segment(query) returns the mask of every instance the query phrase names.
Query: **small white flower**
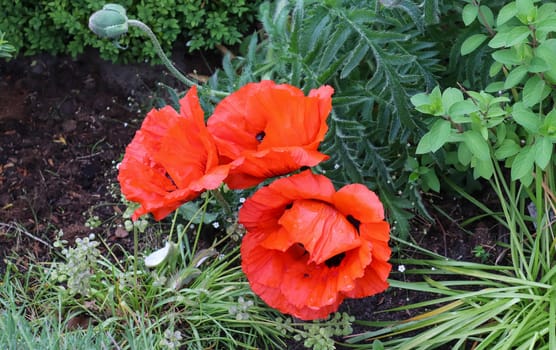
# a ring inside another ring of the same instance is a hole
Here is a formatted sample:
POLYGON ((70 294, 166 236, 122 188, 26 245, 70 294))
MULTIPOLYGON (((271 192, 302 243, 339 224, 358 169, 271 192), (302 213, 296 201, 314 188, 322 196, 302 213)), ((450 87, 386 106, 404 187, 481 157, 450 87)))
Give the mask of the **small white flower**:
POLYGON ((240 197, 239 200, 240 203, 243 203, 247 200, 243 197, 240 197))
POLYGON ((335 171, 336 170, 340 168, 340 165, 336 163, 334 166, 335 171))
POLYGON ((404 265, 400 265, 398 266, 398 270, 400 273, 404 273, 406 269, 404 265))
POLYGON ((212 225, 215 229, 219 228, 220 225, 219 222, 216 221, 212 223, 212 225))

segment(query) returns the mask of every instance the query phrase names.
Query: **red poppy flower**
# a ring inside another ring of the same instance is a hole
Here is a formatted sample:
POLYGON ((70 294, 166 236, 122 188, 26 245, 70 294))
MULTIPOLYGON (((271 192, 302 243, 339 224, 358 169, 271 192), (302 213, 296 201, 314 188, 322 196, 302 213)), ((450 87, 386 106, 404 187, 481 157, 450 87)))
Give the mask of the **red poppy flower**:
POLYGON ((196 87, 192 87, 181 101, 179 114, 170 106, 150 111, 132 141, 127 148, 123 160, 120 165, 118 178, 122 192, 128 200, 142 204, 133 214, 133 219, 150 212, 159 221, 184 203, 195 198, 204 190, 217 188, 228 174, 229 165, 219 165, 218 155, 216 146, 205 125, 203 112, 198 99, 196 87))
POLYGON ((303 166, 313 166, 329 157, 317 151, 319 144, 323 140, 328 128, 326 120, 332 108, 331 97, 333 90, 330 86, 324 86, 312 91, 306 97, 300 89, 286 84, 277 84, 269 80, 258 83, 249 83, 225 98, 217 105, 212 116, 207 120, 207 127, 214 138, 224 163, 231 162, 230 174, 226 181, 230 188, 237 189, 251 187, 268 178, 289 173, 303 166))
POLYGON ((259 190, 245 202, 239 213, 239 220, 247 230, 241 246, 242 266, 253 291, 257 294, 270 306, 304 320, 324 318, 336 310, 345 297, 358 298, 369 296, 383 291, 388 287, 387 278, 392 268, 388 261, 391 251, 388 245, 389 235, 389 225, 384 219, 384 209, 376 194, 361 184, 350 184, 335 192, 332 182, 322 175, 315 175, 308 170, 290 177, 282 178, 259 190))

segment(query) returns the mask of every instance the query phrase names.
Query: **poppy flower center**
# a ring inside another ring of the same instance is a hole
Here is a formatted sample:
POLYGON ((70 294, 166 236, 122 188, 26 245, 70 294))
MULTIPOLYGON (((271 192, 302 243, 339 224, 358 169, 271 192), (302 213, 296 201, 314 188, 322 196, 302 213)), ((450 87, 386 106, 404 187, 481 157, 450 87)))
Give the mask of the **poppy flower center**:
POLYGON ((360 221, 356 219, 351 215, 347 215, 346 220, 351 223, 355 228, 358 232, 359 234, 360 221))
POLYGON ((346 255, 343 251, 342 253, 336 255, 330 258, 325 261, 325 265, 329 268, 335 267, 339 266, 346 255))
POLYGON ((256 139, 259 143, 263 141, 263 140, 266 135, 267 134, 263 131, 262 131, 255 135, 256 139))

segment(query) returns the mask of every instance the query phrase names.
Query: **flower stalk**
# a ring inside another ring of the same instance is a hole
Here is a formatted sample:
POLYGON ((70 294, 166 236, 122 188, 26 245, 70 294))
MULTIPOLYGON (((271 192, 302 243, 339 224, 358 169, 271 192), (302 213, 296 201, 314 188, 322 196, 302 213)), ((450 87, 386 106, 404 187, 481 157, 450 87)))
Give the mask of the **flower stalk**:
MULTIPOLYGON (((89 19, 89 27, 94 33, 103 38, 108 38, 116 41, 123 35, 127 33, 130 26, 138 28, 147 35, 153 44, 157 54, 165 66, 173 76, 188 87, 196 86, 201 89, 201 86, 180 72, 164 52, 156 36, 149 26, 139 20, 132 19, 128 19, 125 8, 117 4, 105 4, 102 9, 94 13, 89 19)), ((226 97, 228 93, 211 89, 209 94, 219 97, 226 97)))

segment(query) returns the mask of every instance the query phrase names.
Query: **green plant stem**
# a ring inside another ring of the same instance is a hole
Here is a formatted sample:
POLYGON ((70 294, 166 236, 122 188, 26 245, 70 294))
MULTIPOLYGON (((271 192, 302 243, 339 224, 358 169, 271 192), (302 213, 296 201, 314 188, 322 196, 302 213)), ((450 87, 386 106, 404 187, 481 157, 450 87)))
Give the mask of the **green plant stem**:
POLYGON ((180 72, 171 62, 167 56, 162 49, 160 44, 154 33, 152 31, 146 24, 138 20, 130 19, 128 21, 128 25, 138 28, 144 32, 151 40, 157 53, 165 66, 176 78, 189 87, 198 86, 198 84, 189 79, 180 72))
MULTIPOLYGON (((154 46, 155 50, 163 63, 173 76, 186 85, 186 86, 191 87, 195 86, 199 88, 203 88, 201 86, 181 73, 172 63, 164 52, 156 36, 150 28, 144 23, 138 20, 130 19, 127 22, 129 26, 132 26, 138 28, 148 35, 154 46)), ((221 91, 214 90, 210 90, 211 94, 215 96, 222 97, 229 95, 228 93, 221 91)))
POLYGON ((138 251, 138 229, 137 229, 134 224, 133 230, 134 238, 133 236, 134 241, 133 246, 134 244, 134 262, 133 260, 134 272, 133 270, 135 280, 137 281, 138 276, 137 275, 137 264, 139 252, 138 251))
POLYGON ((212 194, 219 204, 221 205, 225 212, 228 218, 232 218, 233 217, 233 213, 229 204, 224 197, 221 192, 220 189, 216 189, 211 191, 212 194))

